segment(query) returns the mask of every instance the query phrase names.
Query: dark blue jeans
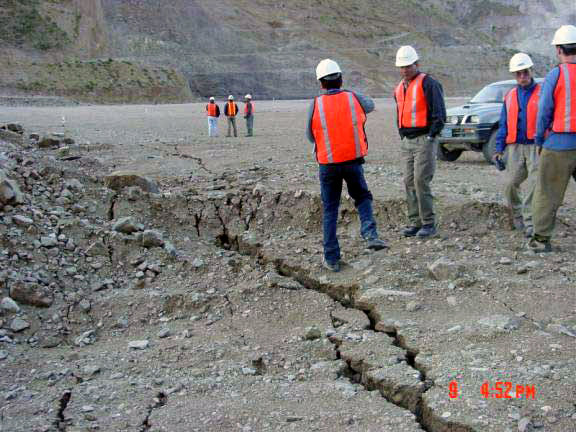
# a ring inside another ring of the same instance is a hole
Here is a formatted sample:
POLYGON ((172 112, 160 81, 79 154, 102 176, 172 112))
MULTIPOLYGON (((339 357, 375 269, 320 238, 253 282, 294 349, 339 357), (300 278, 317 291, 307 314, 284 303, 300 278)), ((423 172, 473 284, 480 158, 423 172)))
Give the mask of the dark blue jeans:
POLYGON ((373 198, 365 181, 363 168, 360 163, 342 165, 319 165, 319 175, 323 208, 323 244, 325 260, 331 263, 340 260, 340 249, 337 234, 337 223, 343 180, 346 182, 349 194, 354 200, 355 206, 359 214, 361 225, 361 234, 364 239, 369 240, 378 238, 375 220, 373 219, 372 202, 373 198))

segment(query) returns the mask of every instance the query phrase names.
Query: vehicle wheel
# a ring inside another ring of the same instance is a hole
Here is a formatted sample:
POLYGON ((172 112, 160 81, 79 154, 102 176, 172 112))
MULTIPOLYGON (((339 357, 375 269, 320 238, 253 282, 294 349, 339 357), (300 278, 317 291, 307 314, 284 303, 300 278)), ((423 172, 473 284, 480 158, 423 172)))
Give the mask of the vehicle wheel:
POLYGON ((437 151, 437 159, 443 161, 447 161, 451 162, 457 160, 460 156, 462 154, 463 150, 454 150, 450 151, 446 149, 441 145, 439 143, 437 151))
POLYGON ((496 142, 497 130, 494 130, 490 136, 489 140, 485 143, 482 149, 482 152, 485 159, 488 163, 493 164, 493 160, 492 159, 496 149, 496 142))

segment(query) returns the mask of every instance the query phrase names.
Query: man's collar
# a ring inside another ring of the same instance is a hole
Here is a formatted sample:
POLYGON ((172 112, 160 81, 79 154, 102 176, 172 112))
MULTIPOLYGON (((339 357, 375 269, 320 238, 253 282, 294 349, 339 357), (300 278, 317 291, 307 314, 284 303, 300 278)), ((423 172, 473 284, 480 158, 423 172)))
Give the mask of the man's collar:
POLYGON ((409 80, 403 79, 404 82, 408 84, 410 83, 417 78, 419 74, 420 74, 422 73, 418 70, 416 74, 409 80))
POLYGON ((535 78, 531 78, 531 82, 528 86, 524 87, 520 86, 522 85, 517 84, 517 87, 524 90, 529 90, 535 87, 536 83, 534 79, 535 78))

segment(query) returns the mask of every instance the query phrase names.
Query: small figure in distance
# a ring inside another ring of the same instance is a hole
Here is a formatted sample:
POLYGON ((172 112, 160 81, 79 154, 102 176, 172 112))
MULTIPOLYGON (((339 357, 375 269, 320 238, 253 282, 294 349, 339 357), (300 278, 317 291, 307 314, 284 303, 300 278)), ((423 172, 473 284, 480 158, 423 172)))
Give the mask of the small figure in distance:
POLYGON ((220 115, 220 111, 219 106, 215 102, 215 98, 210 96, 209 101, 210 102, 206 105, 206 109, 208 121, 208 133, 209 137, 218 137, 218 131, 217 122, 220 115))
POLYGON ((251 94, 246 94, 244 98, 245 107, 244 108, 244 118, 246 122, 246 128, 247 130, 246 137, 252 137, 253 135, 254 110, 254 105, 252 101, 252 97, 251 94))
POLYGON ((238 107, 234 100, 233 94, 228 96, 228 101, 225 105, 224 113, 227 119, 227 123, 228 127, 227 132, 227 137, 231 137, 231 131, 233 128, 234 137, 238 137, 237 136, 236 115, 238 114, 238 107))

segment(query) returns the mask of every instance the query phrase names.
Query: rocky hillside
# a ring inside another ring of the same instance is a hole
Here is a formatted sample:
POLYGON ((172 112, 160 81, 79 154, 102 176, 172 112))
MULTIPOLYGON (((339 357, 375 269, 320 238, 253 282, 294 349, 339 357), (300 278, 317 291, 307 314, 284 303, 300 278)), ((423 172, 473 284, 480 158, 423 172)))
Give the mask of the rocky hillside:
POLYGON ((103 103, 178 102, 188 101, 192 98, 187 81, 181 73, 175 69, 128 60, 120 61, 108 57, 108 32, 101 0, 7 0, 0 3, 0 54, 4 60, 0 73, 0 89, 4 95, 40 95, 61 96, 77 101, 103 103))
MULTIPOLYGON (((317 91, 313 70, 319 58, 330 57, 338 60, 347 72, 347 85, 377 96, 389 95, 398 77, 393 65, 395 50, 402 44, 412 44, 421 52, 423 68, 442 80, 448 95, 469 94, 488 81, 507 78, 506 65, 511 54, 518 50, 527 51, 535 57, 539 74, 543 74, 554 61, 549 43, 555 28, 576 18, 576 4, 571 0, 522 1, 516 0, 466 1, 364 0, 353 2, 339 0, 274 2, 269 0, 222 0, 213 4, 197 0, 173 0, 169 2, 123 0, 6 0, 0 8, 4 13, 0 21, 5 30, 0 30, 0 46, 11 47, 10 53, 26 59, 33 57, 64 59, 73 56, 83 59, 111 58, 174 69, 183 73, 194 95, 201 96, 253 93, 259 98, 307 98, 317 91)), ((180 80, 166 84, 170 89, 181 88, 180 80)), ((166 85, 161 81, 149 83, 151 87, 162 88, 166 85)), ((23 88, 4 81, 4 87, 23 88)), ((190 98, 190 94, 184 89, 181 98, 190 98)))
POLYGON ((189 79, 193 92, 205 96, 211 95, 242 94, 248 91, 261 97, 308 97, 317 91, 313 70, 318 60, 325 57, 336 58, 347 71, 347 84, 375 95, 389 95, 399 76, 393 65, 395 52, 400 45, 412 44, 421 52, 423 67, 441 79, 450 95, 468 94, 489 80, 507 78, 506 63, 516 49, 526 50, 536 56, 540 74, 546 70, 552 58, 541 57, 552 54, 548 43, 553 31, 566 16, 565 11, 576 11, 576 6, 572 1, 522 2, 514 0, 472 1, 463 2, 431 0, 427 1, 367 0, 352 2, 337 0, 314 2, 299 0, 276 2, 268 0, 223 0, 214 5, 195 0, 174 0, 168 5, 149 0, 135 2, 102 0, 109 29, 110 49, 114 55, 172 65, 182 70, 189 79), (539 36, 537 40, 533 37, 535 30, 539 36))

